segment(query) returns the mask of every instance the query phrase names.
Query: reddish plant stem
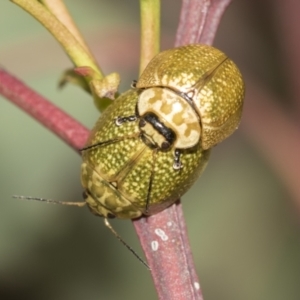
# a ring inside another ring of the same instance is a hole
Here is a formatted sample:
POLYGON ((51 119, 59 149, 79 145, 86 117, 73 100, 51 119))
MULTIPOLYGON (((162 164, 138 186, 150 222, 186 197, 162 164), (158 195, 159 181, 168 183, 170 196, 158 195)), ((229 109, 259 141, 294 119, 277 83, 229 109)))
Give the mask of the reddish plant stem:
POLYGON ((207 44, 211 45, 215 36, 219 23, 224 12, 227 6, 230 4, 231 0, 182 0, 182 7, 180 17, 180 21, 176 37, 175 46, 177 46, 195 43, 200 43, 207 44))
POLYGON ((203 299, 198 278, 196 273, 188 240, 186 227, 180 202, 178 202, 167 209, 156 215, 134 221, 135 228, 143 247, 149 265, 152 271, 152 276, 158 293, 159 299, 203 299))
POLYGON ((50 102, 27 86, 19 80, 8 73, 5 70, 0 68, 0 93, 9 100, 24 111, 26 112, 59 137, 76 151, 84 146, 90 131, 77 121, 50 102))

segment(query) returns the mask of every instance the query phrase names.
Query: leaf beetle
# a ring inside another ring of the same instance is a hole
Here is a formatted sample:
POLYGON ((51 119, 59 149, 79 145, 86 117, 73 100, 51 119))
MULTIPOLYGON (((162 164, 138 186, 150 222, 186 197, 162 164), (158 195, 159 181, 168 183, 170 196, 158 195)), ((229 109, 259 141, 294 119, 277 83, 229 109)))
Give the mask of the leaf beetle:
POLYGON ((85 200, 92 212, 103 217, 136 218, 142 215, 150 215, 161 211, 173 203, 189 189, 204 169, 207 163, 211 148, 233 133, 240 121, 244 96, 244 84, 241 74, 235 64, 221 51, 213 47, 205 45, 189 45, 161 52, 151 60, 137 82, 133 84, 132 89, 120 95, 102 114, 91 133, 86 145, 82 150, 82 164, 81 179, 85 192, 85 200))

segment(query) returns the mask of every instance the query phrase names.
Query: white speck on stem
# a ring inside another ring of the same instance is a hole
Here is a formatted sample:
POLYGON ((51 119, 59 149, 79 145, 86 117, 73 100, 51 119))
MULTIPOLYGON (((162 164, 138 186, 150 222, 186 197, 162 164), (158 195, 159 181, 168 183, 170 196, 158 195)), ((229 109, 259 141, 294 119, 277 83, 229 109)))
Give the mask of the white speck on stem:
POLYGON ((157 251, 159 246, 159 245, 158 241, 152 241, 151 243, 151 247, 153 251, 157 251))
POLYGON ((194 282, 194 286, 196 290, 199 290, 200 288, 200 284, 198 282, 194 282))
POLYGON ((167 241, 168 239, 168 237, 165 232, 161 229, 157 228, 156 230, 155 228, 155 234, 159 236, 162 240, 163 241, 167 241))
POLYGON ((168 223, 167 221, 167 226, 171 227, 172 226, 172 222, 170 220, 168 223))

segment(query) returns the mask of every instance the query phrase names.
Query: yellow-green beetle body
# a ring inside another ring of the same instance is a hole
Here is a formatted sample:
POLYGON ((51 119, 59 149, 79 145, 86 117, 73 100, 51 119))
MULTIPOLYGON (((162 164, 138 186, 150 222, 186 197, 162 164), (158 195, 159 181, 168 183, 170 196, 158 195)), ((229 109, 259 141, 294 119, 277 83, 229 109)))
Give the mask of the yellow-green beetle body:
POLYGON ((165 51, 157 55, 149 64, 133 88, 120 96, 113 103, 100 117, 91 134, 86 146, 82 152, 83 159, 81 180, 86 192, 86 202, 94 213, 105 217, 136 218, 144 214, 149 215, 159 212, 173 203, 186 192, 199 176, 207 164, 210 148, 231 134, 238 126, 241 114, 244 92, 244 85, 237 67, 220 51, 212 47, 200 45, 191 45, 165 51))

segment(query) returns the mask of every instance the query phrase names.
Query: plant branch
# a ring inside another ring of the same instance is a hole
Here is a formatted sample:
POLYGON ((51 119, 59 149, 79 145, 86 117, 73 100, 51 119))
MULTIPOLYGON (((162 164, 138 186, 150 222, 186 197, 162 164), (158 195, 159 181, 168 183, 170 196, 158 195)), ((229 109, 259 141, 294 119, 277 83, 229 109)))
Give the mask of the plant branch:
POLYGON ((102 112, 111 102, 110 99, 114 99, 115 95, 117 92, 120 81, 119 74, 113 73, 105 77, 96 62, 67 11, 62 1, 63 0, 48 1, 50 0, 41 0, 42 4, 36 0, 10 0, 18 5, 38 20, 56 39, 60 43, 71 60, 77 68, 77 74, 67 71, 64 75, 60 84, 63 85, 67 82, 72 82, 85 89, 89 88, 93 96, 96 107, 102 112), (70 25, 70 28, 65 27, 70 25), (80 73, 82 77, 78 76, 80 73))
POLYGON ((0 68, 0 93, 9 100, 25 112, 32 116, 32 117, 59 137, 76 151, 84 146, 88 136, 89 132, 84 126, 50 102, 4 70, 0 68))
POLYGON ((160 0, 140 0, 141 27, 141 43, 140 66, 140 75, 151 59, 159 52, 160 44, 160 0))
POLYGON ((57 19, 67 28, 74 37, 81 45, 93 61, 97 64, 96 60, 91 52, 84 39, 72 18, 69 13, 69 12, 64 3, 63 0, 40 0, 57 19))
POLYGON ((224 12, 227 6, 230 4, 231 0, 182 0, 182 7, 180 17, 180 22, 178 28, 176 37, 175 46, 197 43, 207 44, 211 45, 215 36, 219 23, 224 12))
POLYGON ((62 46, 69 57, 76 67, 80 67, 84 66, 93 69, 95 78, 97 76, 98 79, 102 79, 103 75, 102 72, 94 60, 86 50, 85 48, 61 22, 42 4, 35 0, 10 0, 14 3, 18 5, 33 16, 35 18, 51 33, 62 46))
POLYGON ((197 276, 187 236, 187 231, 180 202, 177 203, 157 214, 146 218, 142 218, 133 222, 144 250, 147 260, 152 272, 152 275, 159 299, 176 299, 181 300, 192 299, 202 300, 203 298, 198 277, 197 276))

